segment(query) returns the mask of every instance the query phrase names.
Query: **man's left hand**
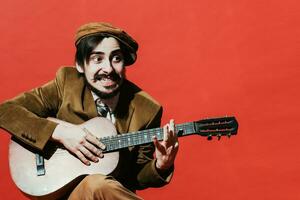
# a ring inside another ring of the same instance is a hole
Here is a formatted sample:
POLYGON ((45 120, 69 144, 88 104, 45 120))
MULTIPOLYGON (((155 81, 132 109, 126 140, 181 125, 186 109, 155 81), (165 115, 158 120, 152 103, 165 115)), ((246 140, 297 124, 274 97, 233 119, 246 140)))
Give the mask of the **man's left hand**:
POLYGON ((162 141, 160 143, 156 137, 153 137, 153 141, 156 149, 155 150, 156 160, 157 158, 156 164, 156 168, 160 170, 167 170, 174 165, 175 158, 178 151, 179 145, 177 135, 175 131, 175 124, 173 119, 171 119, 169 123, 164 126, 163 129, 164 137, 162 141))

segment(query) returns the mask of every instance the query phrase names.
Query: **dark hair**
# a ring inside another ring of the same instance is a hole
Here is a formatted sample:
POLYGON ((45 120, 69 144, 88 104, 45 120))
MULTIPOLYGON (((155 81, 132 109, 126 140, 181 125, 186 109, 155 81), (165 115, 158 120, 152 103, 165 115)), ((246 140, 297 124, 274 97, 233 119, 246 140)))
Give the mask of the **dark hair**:
MULTIPOLYGON (((81 41, 76 45, 76 49, 75 60, 78 65, 82 67, 83 67, 86 62, 88 62, 90 56, 92 52, 101 41, 106 37, 112 37, 101 34, 95 34, 97 35, 92 35, 81 39, 81 41)), ((130 59, 129 51, 128 50, 124 44, 122 44, 118 39, 117 41, 119 42, 120 48, 124 56, 124 60, 125 66, 128 62, 129 64, 128 59, 130 59)))

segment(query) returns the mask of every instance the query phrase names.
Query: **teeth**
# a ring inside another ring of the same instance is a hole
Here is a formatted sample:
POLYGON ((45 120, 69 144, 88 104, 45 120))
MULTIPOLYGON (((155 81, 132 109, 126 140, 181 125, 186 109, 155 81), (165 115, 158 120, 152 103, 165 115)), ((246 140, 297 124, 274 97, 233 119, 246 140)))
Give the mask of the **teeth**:
POLYGON ((105 81, 112 81, 112 79, 108 78, 103 78, 100 80, 105 81))

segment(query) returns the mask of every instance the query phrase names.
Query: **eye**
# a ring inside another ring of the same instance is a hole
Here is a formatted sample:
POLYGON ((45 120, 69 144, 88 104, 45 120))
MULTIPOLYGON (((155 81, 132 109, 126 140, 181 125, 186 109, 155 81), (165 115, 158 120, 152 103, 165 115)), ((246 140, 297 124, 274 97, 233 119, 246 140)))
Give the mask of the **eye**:
POLYGON ((115 63, 119 63, 123 61, 123 56, 121 54, 117 54, 112 57, 112 62, 115 63))
POLYGON ((90 59, 90 63, 91 62, 95 64, 98 64, 102 62, 103 58, 99 55, 91 55, 90 59))

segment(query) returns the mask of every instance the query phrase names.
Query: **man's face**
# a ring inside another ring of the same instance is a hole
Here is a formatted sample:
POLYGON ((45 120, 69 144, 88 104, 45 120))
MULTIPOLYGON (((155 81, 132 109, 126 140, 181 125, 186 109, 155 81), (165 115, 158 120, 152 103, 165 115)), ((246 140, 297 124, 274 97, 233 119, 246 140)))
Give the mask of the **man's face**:
POLYGON ((79 67, 79 71, 84 72, 86 79, 88 83, 91 87, 93 91, 97 93, 100 97, 105 98, 109 98, 113 96, 118 92, 121 85, 124 79, 125 75, 124 63, 124 59, 119 43, 115 38, 111 37, 107 37, 102 40, 95 48, 92 52, 88 60, 85 64, 84 68, 79 67))

